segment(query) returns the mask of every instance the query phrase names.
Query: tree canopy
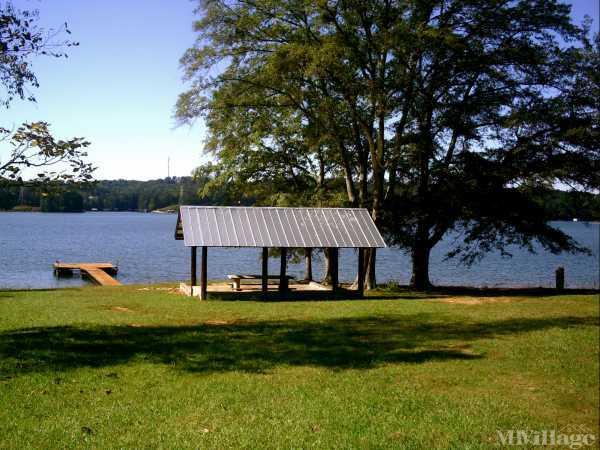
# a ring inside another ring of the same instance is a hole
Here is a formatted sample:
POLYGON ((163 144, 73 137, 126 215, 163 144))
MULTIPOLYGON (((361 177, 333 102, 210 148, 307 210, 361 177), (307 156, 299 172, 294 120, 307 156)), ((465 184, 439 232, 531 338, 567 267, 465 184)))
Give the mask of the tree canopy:
MULTIPOLYGON (((411 251, 413 263, 412 283, 420 289, 429 286, 429 253, 448 231, 461 227, 466 238, 448 256, 460 256, 467 264, 492 249, 504 252, 513 243, 531 249, 535 240, 552 252, 586 250, 547 222, 549 214, 535 202, 536 194, 560 184, 591 191, 600 187, 599 61, 600 39, 589 37, 589 23, 579 28, 569 18, 569 6, 556 0, 509 1, 433 0, 206 0, 199 3, 198 41, 182 58, 182 64, 191 87, 179 97, 176 116, 183 122, 205 117, 208 129, 207 149, 217 157, 216 174, 240 191, 261 191, 265 202, 278 202, 282 194, 313 204, 324 201, 368 208, 391 242, 411 251)), ((371 269, 375 262, 373 253, 369 255, 371 269)))

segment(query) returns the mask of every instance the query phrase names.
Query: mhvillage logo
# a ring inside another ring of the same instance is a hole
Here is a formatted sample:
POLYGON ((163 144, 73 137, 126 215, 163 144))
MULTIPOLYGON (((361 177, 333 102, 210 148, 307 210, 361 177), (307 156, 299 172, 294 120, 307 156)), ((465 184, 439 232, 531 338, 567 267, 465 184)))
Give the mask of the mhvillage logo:
POLYGON ((585 426, 577 425, 568 425, 559 430, 497 430, 497 434, 499 443, 504 446, 522 446, 526 445, 531 446, 561 446, 576 449, 593 445, 596 441, 596 435, 592 433, 585 426))

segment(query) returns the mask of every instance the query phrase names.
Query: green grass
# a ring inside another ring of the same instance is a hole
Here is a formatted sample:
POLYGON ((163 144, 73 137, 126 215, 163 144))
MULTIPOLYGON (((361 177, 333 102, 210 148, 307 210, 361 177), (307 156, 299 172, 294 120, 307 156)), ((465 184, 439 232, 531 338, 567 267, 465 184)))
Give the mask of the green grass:
POLYGON ((598 436, 599 306, 598 295, 531 296, 500 294, 496 297, 417 295, 407 292, 381 292, 366 300, 265 302, 253 301, 198 301, 177 295, 162 287, 125 287, 34 291, 0 291, 0 448, 238 448, 498 448, 497 429, 559 429, 570 424, 583 425, 598 436))

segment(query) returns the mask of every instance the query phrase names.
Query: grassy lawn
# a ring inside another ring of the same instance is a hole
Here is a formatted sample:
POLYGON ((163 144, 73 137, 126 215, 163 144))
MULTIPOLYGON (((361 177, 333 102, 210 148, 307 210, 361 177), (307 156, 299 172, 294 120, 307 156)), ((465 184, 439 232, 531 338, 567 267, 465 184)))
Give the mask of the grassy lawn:
POLYGON ((245 301, 196 301, 175 294, 165 287, 129 286, 38 291, 0 291, 0 448, 144 447, 183 448, 498 448, 497 429, 560 429, 568 425, 583 425, 598 437, 599 375, 599 301, 597 295, 531 296, 500 295, 495 297, 436 295, 420 296, 405 292, 380 292, 366 300, 271 302, 245 301))

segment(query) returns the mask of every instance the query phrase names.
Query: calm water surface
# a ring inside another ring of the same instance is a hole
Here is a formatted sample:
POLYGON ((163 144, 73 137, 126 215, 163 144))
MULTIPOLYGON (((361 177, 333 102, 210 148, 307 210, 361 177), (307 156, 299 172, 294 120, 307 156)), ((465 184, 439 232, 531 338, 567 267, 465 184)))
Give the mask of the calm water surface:
MULTIPOLYGON (((57 279, 53 276, 52 263, 57 260, 68 262, 110 261, 119 265, 118 279, 124 283, 140 283, 187 280, 189 276, 189 249, 173 238, 176 216, 155 214, 89 212, 81 214, 13 213, 0 213, 0 289, 64 287, 86 283, 78 277, 57 279)), ((489 254, 478 264, 470 268, 455 261, 444 261, 443 256, 457 236, 448 237, 434 249, 431 259, 431 278, 433 283, 440 285, 501 286, 553 286, 555 268, 565 266, 567 287, 599 287, 599 246, 600 224, 557 222, 553 224, 565 231, 592 251, 592 256, 573 255, 569 254, 553 255, 541 250, 535 255, 519 249, 513 249, 513 258, 505 259, 496 254, 489 254)), ((230 273, 260 273, 260 249, 208 249, 208 277, 220 280, 230 273)), ((410 276, 410 258, 399 249, 384 249, 379 251, 377 259, 377 282, 392 280, 407 284, 410 276)), ((342 250, 340 261, 340 279, 348 282, 356 276, 356 253, 352 250, 342 250)), ((291 264, 289 270, 291 275, 302 276, 303 265, 291 264)), ((270 270, 275 274, 278 270, 278 259, 270 259, 270 270)), ((315 277, 322 275, 322 262, 315 261, 315 277)))

